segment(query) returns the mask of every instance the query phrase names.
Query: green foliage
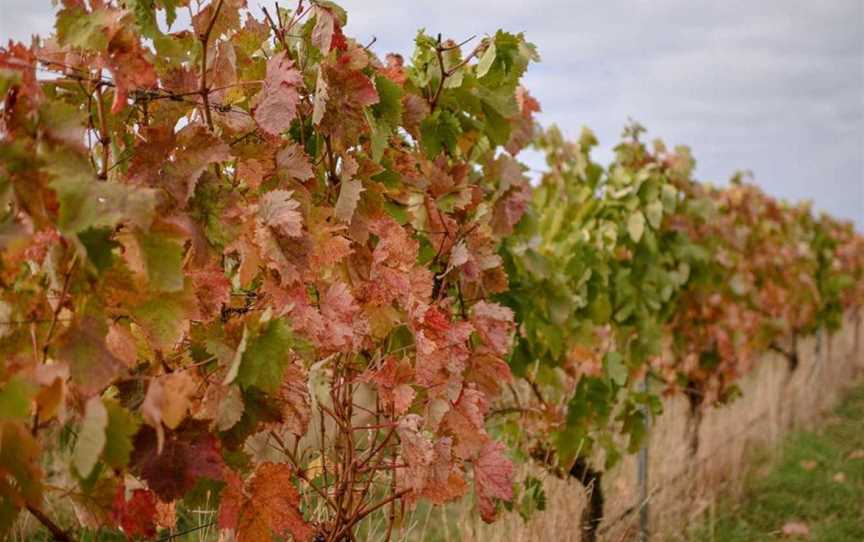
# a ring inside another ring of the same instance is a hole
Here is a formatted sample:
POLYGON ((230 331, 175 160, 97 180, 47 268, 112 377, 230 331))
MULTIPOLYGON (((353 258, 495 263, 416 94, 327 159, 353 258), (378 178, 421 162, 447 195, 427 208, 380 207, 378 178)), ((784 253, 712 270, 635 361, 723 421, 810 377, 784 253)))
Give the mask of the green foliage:
POLYGON ((280 385, 292 345, 292 337, 290 329, 281 319, 274 319, 262 323, 260 329, 247 343, 242 356, 237 377, 239 383, 245 387, 253 386, 267 392, 274 392, 280 385))
POLYGON ((634 124, 626 129, 613 162, 605 169, 591 160, 590 151, 597 141, 586 129, 577 142, 567 142, 554 126, 537 136, 536 145, 545 153, 548 168, 535 189, 527 216, 505 244, 504 256, 512 288, 501 297, 514 310, 522 332, 509 361, 514 372, 528 380, 544 416, 527 416, 518 442, 528 449, 555 451, 559 463, 565 468, 579 455, 594 459, 597 444, 604 449, 607 467, 622 455, 620 434, 627 437, 627 452, 638 450, 645 435, 646 416, 659 414, 659 394, 684 390, 698 408, 735 397, 735 381, 752 365, 751 358, 788 336, 807 333, 822 327, 837 328, 846 309, 857 304, 854 276, 860 276, 862 262, 861 237, 827 217, 815 221, 806 206, 787 207, 736 179, 728 189, 707 188, 691 178, 694 163, 686 147, 670 151, 658 140, 651 150, 639 140, 645 128, 634 124))

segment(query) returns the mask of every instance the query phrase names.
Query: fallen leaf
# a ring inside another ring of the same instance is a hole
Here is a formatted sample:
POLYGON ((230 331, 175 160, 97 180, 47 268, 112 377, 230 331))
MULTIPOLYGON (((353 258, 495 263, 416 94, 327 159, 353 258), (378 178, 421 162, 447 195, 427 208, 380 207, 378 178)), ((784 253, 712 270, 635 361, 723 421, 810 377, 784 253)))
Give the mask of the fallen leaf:
POLYGON ((809 538, 810 534, 810 528, 806 523, 795 521, 791 521, 784 524, 782 528, 782 535, 789 537, 800 537, 809 538))
POLYGON ((846 481, 846 477, 845 473, 841 472, 837 472, 832 478, 833 481, 837 483, 845 483, 846 481))
POLYGON ((818 465, 817 461, 813 460, 802 460, 800 464, 803 469, 808 471, 812 471, 818 465))
POLYGON ((847 458, 851 460, 864 459, 864 449, 858 449, 851 452, 847 458))

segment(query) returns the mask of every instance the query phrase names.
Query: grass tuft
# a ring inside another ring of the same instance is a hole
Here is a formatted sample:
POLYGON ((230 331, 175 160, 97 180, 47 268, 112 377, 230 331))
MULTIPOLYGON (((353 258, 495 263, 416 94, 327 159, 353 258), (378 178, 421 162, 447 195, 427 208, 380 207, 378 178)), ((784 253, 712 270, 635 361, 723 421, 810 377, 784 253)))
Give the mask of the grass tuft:
POLYGON ((864 386, 858 386, 819 430, 795 433, 788 438, 779 459, 765 475, 754 477, 741 499, 721 505, 714 518, 700 525, 691 533, 690 540, 710 542, 748 542, 795 539, 791 533, 783 534, 783 528, 791 522, 802 523, 809 529, 810 536, 797 539, 818 542, 841 542, 864 541, 864 386))

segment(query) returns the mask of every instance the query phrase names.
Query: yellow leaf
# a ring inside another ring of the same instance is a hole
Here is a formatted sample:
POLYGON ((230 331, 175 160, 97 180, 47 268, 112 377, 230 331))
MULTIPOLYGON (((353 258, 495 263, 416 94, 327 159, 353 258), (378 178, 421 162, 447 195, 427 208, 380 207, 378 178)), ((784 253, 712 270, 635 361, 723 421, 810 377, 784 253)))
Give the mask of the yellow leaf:
POLYGON ((168 427, 172 429, 176 428, 186 416, 189 407, 190 397, 194 392, 196 387, 195 382, 188 372, 176 372, 162 377, 163 395, 161 409, 161 414, 162 422, 168 427))

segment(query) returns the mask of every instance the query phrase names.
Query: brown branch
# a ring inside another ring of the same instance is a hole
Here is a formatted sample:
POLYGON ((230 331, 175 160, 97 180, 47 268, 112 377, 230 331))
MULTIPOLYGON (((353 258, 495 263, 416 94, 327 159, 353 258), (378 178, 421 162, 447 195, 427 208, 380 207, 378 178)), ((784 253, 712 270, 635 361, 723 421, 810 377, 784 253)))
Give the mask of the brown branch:
MULTIPOLYGON (((333 540, 340 540, 344 536, 358 523, 370 514, 390 504, 391 505, 412 491, 412 489, 408 488, 400 491, 391 495, 366 509, 360 510, 349 522, 336 532, 334 533, 333 540)), ((392 521, 388 527, 388 541, 391 536, 392 530, 392 521)))
POLYGON ((51 340, 53 336, 61 309, 68 291, 70 279, 77 263, 77 255, 74 257, 67 270, 64 277, 64 281, 60 297, 54 311, 43 347, 42 364, 46 361, 51 340))
POLYGON ((43 512, 29 503, 26 508, 51 534, 54 540, 60 542, 73 542, 73 538, 61 528, 43 512))
POLYGON ((200 83, 199 92, 202 98, 205 118, 208 127, 211 132, 214 128, 209 103, 209 91, 206 80, 208 49, 208 43, 213 29, 222 7, 224 0, 219 0, 212 16, 205 31, 199 38, 202 44, 202 57, 200 75, 200 83))
POLYGON ((102 85, 101 81, 95 85, 95 89, 97 104, 97 111, 99 126, 99 141, 102 151, 102 158, 100 167, 99 178, 103 180, 107 180, 108 166, 110 155, 110 138, 108 134, 107 121, 104 109, 104 103, 101 89, 102 85))
POLYGON ((290 51, 285 40, 285 36, 284 31, 282 27, 281 20, 281 16, 277 7, 277 16, 279 19, 279 26, 274 22, 266 7, 262 7, 262 10, 268 23, 278 40, 286 51, 286 53, 290 55, 290 51))
POLYGON ((538 384, 532 379, 525 378, 529 384, 531 389, 538 401, 542 404, 544 408, 548 408, 548 404, 544 398, 538 384))
MULTIPOLYGON (((395 498, 390 500, 390 509, 388 517, 388 525, 386 537, 386 541, 390 542, 392 538, 392 533, 395 522, 396 515, 395 508, 395 498)), ((391 496, 396 496, 396 470, 391 468, 390 492, 391 496)), ((392 419, 395 415, 395 409, 393 405, 391 405, 389 414, 392 419)), ((394 448, 392 456, 393 456, 393 462, 395 465, 396 453, 394 448)))
POLYGON ((436 54, 439 63, 441 75, 437 89, 430 102, 430 112, 434 112, 443 89, 447 75, 444 64, 443 54, 444 50, 442 47, 442 38, 440 32, 437 37, 436 54))
POLYGON ((441 76, 435 93, 430 101, 430 112, 434 112, 444 88, 446 79, 454 74, 463 67, 483 49, 482 43, 476 47, 458 64, 454 66, 449 70, 445 69, 443 53, 449 51, 461 48, 465 44, 475 38, 473 35, 459 44, 448 46, 443 46, 440 32, 437 37, 436 54, 440 68, 441 76))
POLYGON ((373 505, 359 512, 353 522, 354 525, 370 514, 389 504, 396 503, 394 502, 403 497, 412 491, 412 489, 408 488, 395 493, 373 505))
POLYGON ((511 414, 515 413, 526 414, 542 414, 542 412, 536 409, 516 406, 511 407, 505 407, 495 410, 491 411, 488 416, 490 418, 495 416, 499 416, 511 414))
POLYGON ((448 77, 453 75, 457 71, 461 68, 468 64, 471 59, 475 57, 480 50, 479 46, 476 48, 458 64, 454 66, 449 70, 448 69, 446 73, 448 77))
POLYGON ((325 502, 329 507, 335 510, 335 505, 326 493, 321 489, 314 485, 312 480, 307 476, 293 452, 289 450, 284 441, 273 429, 268 433, 277 443, 279 446, 279 450, 287 457, 294 467, 297 477, 306 482, 325 502))
POLYGON ((448 51, 458 49, 460 48, 469 42, 476 38, 476 35, 472 35, 461 42, 452 46, 442 47, 442 51, 448 51))

